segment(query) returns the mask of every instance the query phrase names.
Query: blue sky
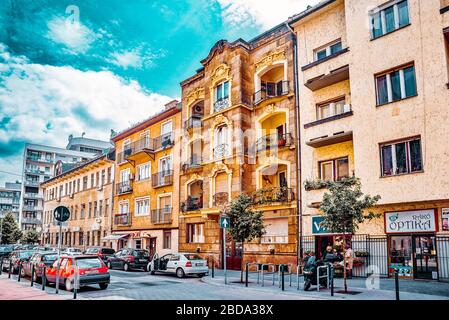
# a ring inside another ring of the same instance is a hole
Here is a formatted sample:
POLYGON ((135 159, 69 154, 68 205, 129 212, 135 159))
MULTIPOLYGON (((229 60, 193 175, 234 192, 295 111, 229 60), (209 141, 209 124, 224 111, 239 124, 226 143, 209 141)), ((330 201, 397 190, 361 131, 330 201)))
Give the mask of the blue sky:
POLYGON ((24 142, 30 142, 65 147, 69 134, 80 135, 84 131, 88 137, 108 140, 111 129, 119 131, 159 111, 165 103, 180 96, 179 83, 201 67, 200 60, 206 57, 211 47, 220 39, 234 40, 238 38, 250 39, 303 10, 310 4, 316 4, 316 0, 148 0, 0 0, 0 183, 21 178, 4 172, 21 174, 21 160, 24 142))

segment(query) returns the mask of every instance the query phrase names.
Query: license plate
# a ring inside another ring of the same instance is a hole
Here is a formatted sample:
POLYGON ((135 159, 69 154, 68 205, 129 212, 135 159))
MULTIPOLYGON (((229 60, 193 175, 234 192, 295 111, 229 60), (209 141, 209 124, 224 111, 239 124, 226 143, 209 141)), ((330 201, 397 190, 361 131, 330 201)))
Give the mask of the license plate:
POLYGON ((145 259, 141 259, 138 261, 142 262, 146 262, 146 260, 145 259))
POLYGON ((85 272, 87 273, 85 274, 96 274, 100 272, 97 270, 90 270, 85 272))
POLYGON ((200 267, 198 266, 203 266, 203 263, 196 263, 195 266, 200 267))

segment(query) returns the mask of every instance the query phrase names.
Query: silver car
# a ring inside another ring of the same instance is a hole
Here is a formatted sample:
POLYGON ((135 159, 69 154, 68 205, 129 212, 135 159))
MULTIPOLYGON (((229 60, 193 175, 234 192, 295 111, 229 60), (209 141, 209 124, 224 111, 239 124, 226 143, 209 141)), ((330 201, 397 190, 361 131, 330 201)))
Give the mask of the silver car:
POLYGON ((175 253, 171 254, 167 254, 159 258, 159 254, 155 254, 152 260, 148 265, 148 269, 153 276, 156 272, 160 273, 175 274, 178 278, 182 278, 188 275, 197 275, 198 277, 202 277, 208 274, 209 270, 207 261, 201 258, 198 254, 188 253, 175 253))

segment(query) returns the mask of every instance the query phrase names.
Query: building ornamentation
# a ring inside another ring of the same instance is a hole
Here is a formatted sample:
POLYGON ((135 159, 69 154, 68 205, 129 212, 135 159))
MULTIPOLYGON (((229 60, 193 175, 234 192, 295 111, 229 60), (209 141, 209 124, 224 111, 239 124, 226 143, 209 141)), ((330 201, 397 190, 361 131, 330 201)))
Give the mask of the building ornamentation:
POLYGON ((275 62, 280 61, 286 60, 286 55, 285 51, 278 51, 270 54, 261 59, 260 61, 255 64, 255 69, 256 73, 262 69, 271 65, 275 62))

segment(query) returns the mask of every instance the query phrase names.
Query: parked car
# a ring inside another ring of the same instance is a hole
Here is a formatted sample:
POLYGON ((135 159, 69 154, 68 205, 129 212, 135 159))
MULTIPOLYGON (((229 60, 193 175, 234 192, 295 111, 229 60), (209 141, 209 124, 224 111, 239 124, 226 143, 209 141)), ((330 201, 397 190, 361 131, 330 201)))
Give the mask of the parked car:
POLYGON ((61 254, 68 255, 81 255, 83 254, 81 249, 77 248, 73 248, 69 247, 70 248, 66 248, 62 250, 61 249, 61 254))
POLYGON ((34 275, 34 281, 37 282, 41 280, 43 273, 44 267, 48 268, 52 266, 57 259, 57 252, 35 252, 28 261, 23 262, 22 267, 21 276, 23 277, 28 276, 32 277, 32 266, 34 265, 35 270, 34 275))
POLYGON ((22 263, 30 259, 31 256, 33 255, 34 251, 24 250, 17 250, 12 252, 10 256, 6 258, 3 258, 3 271, 5 271, 9 270, 10 262, 12 263, 12 268, 11 272, 14 274, 18 272, 20 263, 22 263))
POLYGON ((85 252, 86 255, 94 255, 100 257, 106 264, 108 259, 108 258, 114 255, 115 254, 115 250, 110 248, 104 247, 91 247, 93 248, 88 248, 85 252))
POLYGON ((91 256, 81 255, 74 256, 64 256, 58 261, 57 259, 50 268, 46 272, 47 283, 56 283, 56 277, 58 266, 58 262, 60 261, 60 283, 63 284, 68 291, 72 291, 74 287, 74 281, 75 267, 78 267, 79 273, 79 279, 80 287, 97 284, 99 285, 100 289, 105 290, 108 286, 110 282, 110 275, 108 269, 105 264, 100 258, 91 256))
POLYGON ((13 252, 13 246, 11 245, 3 245, 1 246, 0 247, 0 259, 4 259, 2 258, 7 257, 13 252))
POLYGON ((156 272, 172 274, 176 274, 177 277, 182 278, 187 275, 196 275, 202 277, 208 274, 209 270, 208 266, 207 261, 201 258, 198 254, 188 253, 176 253, 172 254, 167 254, 159 258, 158 254, 155 255, 150 263, 148 269, 153 276, 156 272))
POLYGON ((110 256, 107 260, 107 265, 109 269, 121 269, 125 271, 129 271, 133 269, 142 269, 148 271, 147 268, 151 259, 150 254, 148 250, 138 249, 123 249, 110 256))

